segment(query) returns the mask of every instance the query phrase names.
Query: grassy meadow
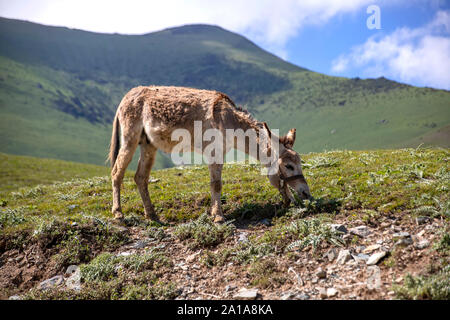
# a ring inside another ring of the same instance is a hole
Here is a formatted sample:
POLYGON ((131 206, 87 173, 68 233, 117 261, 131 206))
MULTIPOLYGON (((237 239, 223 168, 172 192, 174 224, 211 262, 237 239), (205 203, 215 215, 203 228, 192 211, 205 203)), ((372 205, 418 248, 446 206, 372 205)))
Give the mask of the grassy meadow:
POLYGON ((283 267, 266 261, 271 257, 290 263, 305 256, 314 263, 323 263, 321 255, 329 249, 350 249, 369 244, 369 239, 344 236, 330 227, 331 223, 364 224, 373 229, 377 236, 385 238, 376 230, 391 220, 397 228, 415 228, 415 219, 421 216, 441 224, 433 233, 430 254, 434 259, 431 267, 422 266, 420 276, 407 276, 409 268, 402 268, 400 248, 390 249, 392 253, 379 267, 387 274, 404 274, 405 283, 390 283, 385 290, 395 292, 397 298, 410 299, 450 298, 448 271, 448 221, 450 217, 449 196, 449 166, 450 154, 448 149, 408 149, 369 151, 335 151, 305 154, 302 158, 305 175, 314 198, 298 207, 282 208, 280 196, 261 173, 259 165, 241 164, 226 164, 224 168, 222 201, 227 224, 220 226, 214 225, 205 214, 209 209, 210 202, 208 169, 204 166, 178 167, 151 172, 150 195, 163 225, 144 219, 142 203, 133 179, 133 171, 127 171, 122 194, 122 206, 125 217, 124 226, 116 225, 111 214, 111 188, 107 168, 42 159, 1 155, 2 171, 0 209, 0 249, 2 253, 25 252, 30 248, 46 248, 44 266, 49 266, 53 275, 73 264, 81 266, 82 291, 74 291, 61 287, 43 291, 31 288, 33 280, 19 290, 6 285, 2 289, 3 296, 19 293, 30 299, 172 299, 182 294, 182 281, 176 272, 179 257, 200 249, 199 262, 202 273, 235 268, 233 272, 249 273, 247 285, 272 292, 290 283, 283 275, 283 267), (118 255, 116 251, 128 246, 136 239, 154 241, 150 249, 129 255, 118 255), (232 242, 233 237, 246 229, 251 235, 246 243, 232 242), (265 219, 271 223, 262 229, 258 223, 265 219))

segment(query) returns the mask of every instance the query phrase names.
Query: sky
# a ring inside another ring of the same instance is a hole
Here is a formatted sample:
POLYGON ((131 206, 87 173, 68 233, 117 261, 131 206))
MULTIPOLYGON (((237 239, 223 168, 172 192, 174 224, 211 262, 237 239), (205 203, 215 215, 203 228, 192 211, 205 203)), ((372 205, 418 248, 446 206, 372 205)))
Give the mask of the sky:
POLYGON ((213 24, 243 35, 264 49, 273 53, 285 60, 310 70, 336 76, 371 78, 383 76, 390 79, 409 84, 450 90, 450 0, 253 0, 229 0, 225 1, 201 0, 184 1, 180 0, 148 1, 130 0, 124 1, 106 0, 0 0, 0 16, 31 21, 48 25, 63 26, 97 32, 131 34, 142 34, 176 26, 195 23, 213 24))

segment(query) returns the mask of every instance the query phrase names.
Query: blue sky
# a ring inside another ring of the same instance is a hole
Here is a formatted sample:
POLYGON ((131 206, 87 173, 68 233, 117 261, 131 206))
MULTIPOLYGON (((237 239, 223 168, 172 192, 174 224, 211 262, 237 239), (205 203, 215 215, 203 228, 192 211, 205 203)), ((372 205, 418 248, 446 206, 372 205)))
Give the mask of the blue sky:
POLYGON ((99 32, 134 34, 141 34, 190 23, 205 23, 219 25, 229 30, 242 34, 263 48, 297 65, 330 75, 365 78, 382 76, 413 85, 450 89, 450 1, 445 0, 245 0, 212 1, 205 0, 168 0, 164 1, 116 0, 0 0, 0 16, 21 19, 45 24, 63 26, 99 32), (368 29, 366 22, 369 16, 366 12, 369 5, 377 5, 380 9, 381 29, 368 29))

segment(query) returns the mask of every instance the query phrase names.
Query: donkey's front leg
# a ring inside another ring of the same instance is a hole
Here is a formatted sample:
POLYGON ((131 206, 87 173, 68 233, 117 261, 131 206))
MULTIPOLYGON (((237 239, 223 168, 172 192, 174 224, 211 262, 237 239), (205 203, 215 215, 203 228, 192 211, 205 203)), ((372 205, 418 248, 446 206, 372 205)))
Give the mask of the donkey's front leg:
POLYGON ((223 164, 209 164, 210 178, 211 200, 211 213, 216 223, 221 223, 225 221, 222 211, 221 204, 221 196, 222 182, 221 175, 223 164))

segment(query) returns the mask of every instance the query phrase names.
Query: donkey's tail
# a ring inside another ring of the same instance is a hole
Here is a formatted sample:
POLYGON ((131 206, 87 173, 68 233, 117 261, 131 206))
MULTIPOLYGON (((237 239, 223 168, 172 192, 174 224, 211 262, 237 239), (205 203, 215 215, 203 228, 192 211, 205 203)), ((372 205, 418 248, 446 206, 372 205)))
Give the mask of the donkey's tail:
POLYGON ((117 158, 119 152, 120 146, 120 138, 119 133, 120 125, 118 117, 118 113, 116 113, 113 124, 112 135, 110 145, 110 152, 109 150, 108 160, 110 161, 111 167, 112 168, 113 168, 117 158))

